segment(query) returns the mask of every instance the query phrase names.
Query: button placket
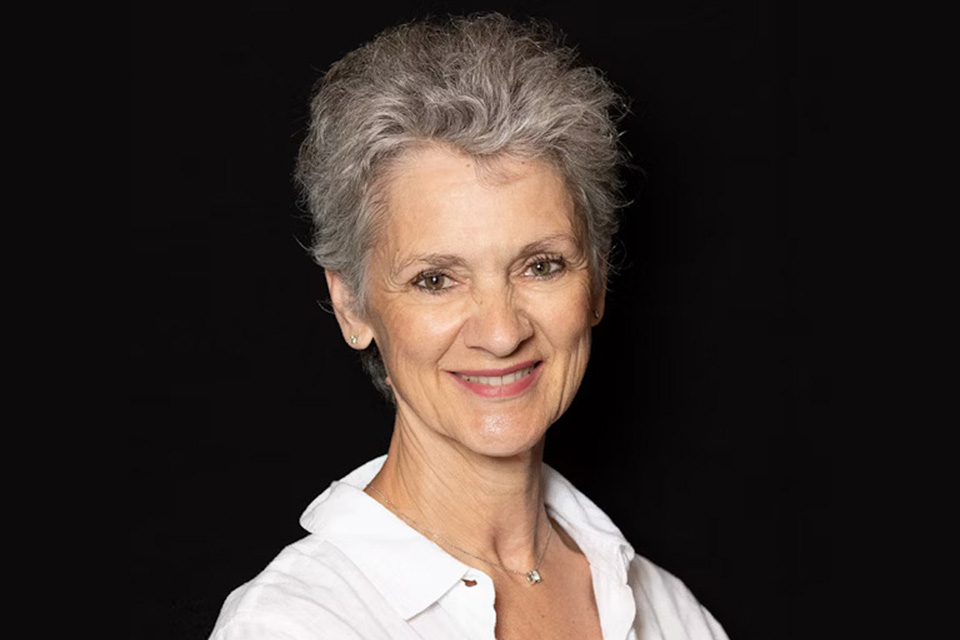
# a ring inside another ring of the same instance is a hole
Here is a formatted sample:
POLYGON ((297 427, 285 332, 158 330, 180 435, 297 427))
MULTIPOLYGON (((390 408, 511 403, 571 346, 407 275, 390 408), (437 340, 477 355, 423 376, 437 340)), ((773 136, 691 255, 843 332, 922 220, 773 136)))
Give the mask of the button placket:
POLYGON ((495 593, 492 580, 481 572, 471 569, 462 577, 460 582, 443 597, 440 604, 466 636, 472 640, 495 640, 496 612, 494 608, 495 593))

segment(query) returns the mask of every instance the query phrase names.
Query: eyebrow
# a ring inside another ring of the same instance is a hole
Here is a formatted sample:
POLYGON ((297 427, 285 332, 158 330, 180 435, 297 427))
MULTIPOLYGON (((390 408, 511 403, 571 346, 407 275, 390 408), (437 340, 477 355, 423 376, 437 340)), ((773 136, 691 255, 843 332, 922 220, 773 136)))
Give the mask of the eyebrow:
MULTIPOLYGON (((394 276, 398 276, 415 264, 424 263, 438 269, 461 268, 466 267, 466 261, 461 257, 455 254, 437 253, 427 253, 409 257, 393 269, 394 276)), ((558 243, 572 245, 579 254, 581 246, 574 236, 566 233, 556 233, 529 243, 525 245, 519 250, 518 255, 527 256, 534 254, 555 251, 558 243)))
POLYGON ((520 255, 527 255, 547 252, 555 248, 557 243, 569 244, 573 246, 578 253, 581 250, 580 245, 576 238, 566 233, 557 233, 527 244, 519 252, 520 255))
POLYGON ((463 267, 467 264, 464 259, 454 254, 430 253, 428 254, 420 254, 407 259, 393 270, 394 275, 398 275, 402 273, 413 265, 419 263, 425 263, 433 267, 442 269, 454 267, 463 267))

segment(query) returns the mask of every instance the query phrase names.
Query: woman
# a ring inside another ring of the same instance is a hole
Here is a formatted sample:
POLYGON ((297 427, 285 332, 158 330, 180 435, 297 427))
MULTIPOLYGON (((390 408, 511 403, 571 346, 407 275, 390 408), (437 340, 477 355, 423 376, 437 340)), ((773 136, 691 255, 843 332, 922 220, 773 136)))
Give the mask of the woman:
POLYGON ((616 224, 619 150, 614 118, 620 101, 598 71, 578 64, 574 53, 541 25, 522 25, 496 14, 394 28, 331 67, 313 100, 309 135, 302 146, 298 175, 315 222, 314 256, 325 269, 332 304, 345 341, 360 352, 374 382, 397 407, 390 451, 336 482, 310 505, 301 521, 311 535, 285 549, 258 577, 229 595, 213 633, 215 640, 242 638, 726 638, 720 627, 678 580, 636 554, 607 516, 542 460, 545 432, 571 404, 589 358, 591 329, 602 319, 609 247, 616 224))

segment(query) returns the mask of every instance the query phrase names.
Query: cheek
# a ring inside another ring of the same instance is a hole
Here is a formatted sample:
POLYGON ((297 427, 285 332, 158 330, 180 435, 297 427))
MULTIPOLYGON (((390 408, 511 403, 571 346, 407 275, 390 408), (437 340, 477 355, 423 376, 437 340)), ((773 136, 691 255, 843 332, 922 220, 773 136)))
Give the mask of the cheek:
MULTIPOLYGON (((568 295, 549 298, 538 301, 536 308, 540 320, 540 324, 544 331, 557 348, 574 350, 586 340, 588 346, 592 316, 589 293, 581 287, 577 286, 568 292, 568 295)), ((575 357, 575 353, 570 353, 571 357, 575 357)))
POLYGON ((435 363, 440 359, 454 341, 459 330, 460 320, 457 315, 441 305, 407 306, 396 305, 381 316, 378 329, 378 344, 383 352, 388 368, 392 369, 391 364, 395 362, 402 366, 413 364, 435 363))
POLYGON ((561 414, 569 406, 579 387, 586 369, 589 358, 591 341, 592 314, 591 299, 586 288, 577 286, 568 291, 568 295, 555 297, 549 302, 543 300, 540 309, 540 325, 547 339, 553 348, 557 363, 563 365, 554 370, 556 388, 559 392, 557 412, 561 414))

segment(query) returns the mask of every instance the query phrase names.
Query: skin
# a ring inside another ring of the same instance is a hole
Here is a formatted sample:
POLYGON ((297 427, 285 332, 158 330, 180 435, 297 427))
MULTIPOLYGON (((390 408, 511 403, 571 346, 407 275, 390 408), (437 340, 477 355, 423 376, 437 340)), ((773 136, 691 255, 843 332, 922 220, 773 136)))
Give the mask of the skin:
MULTIPOLYGON (((326 272, 331 297, 345 340, 358 336, 354 348, 363 349, 375 340, 383 356, 396 399, 396 420, 387 462, 371 484, 387 495, 401 513, 463 548, 509 568, 533 568, 551 529, 541 494, 541 466, 545 433, 570 405, 582 379, 589 358, 591 329, 603 314, 603 294, 591 290, 589 266, 575 220, 573 202, 559 174, 547 162, 500 158, 491 171, 480 171, 472 159, 444 147, 430 146, 408 153, 394 169, 385 187, 386 225, 371 259, 367 309, 360 314, 336 273, 326 272), (456 372, 497 370, 536 362, 531 384, 518 393, 498 398, 476 393, 457 381, 456 372)), ((486 572, 495 582, 498 638, 600 638, 600 630, 587 561, 571 539, 553 523, 555 533, 542 562, 543 583, 530 587, 523 576, 499 570, 443 544, 444 548, 466 564, 486 572)))

